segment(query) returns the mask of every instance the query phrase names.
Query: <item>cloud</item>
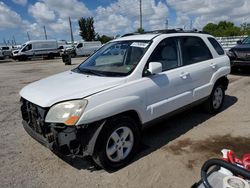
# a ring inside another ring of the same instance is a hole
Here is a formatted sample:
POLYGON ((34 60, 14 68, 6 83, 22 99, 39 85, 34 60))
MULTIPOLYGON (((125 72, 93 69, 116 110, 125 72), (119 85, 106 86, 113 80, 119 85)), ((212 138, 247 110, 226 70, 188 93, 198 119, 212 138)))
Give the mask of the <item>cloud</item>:
MULTIPOLYGON (((96 10, 95 17, 95 28, 100 34, 115 35, 119 33, 123 34, 129 32, 134 32, 140 27, 139 22, 140 9, 139 5, 139 1, 129 0, 118 0, 117 2, 113 3, 106 7, 99 6, 96 10)), ((160 29, 164 29, 166 20, 168 13, 168 9, 167 5, 162 2, 157 3, 153 0, 142 0, 142 13, 143 27, 145 30, 160 29)))
POLYGON ((202 29, 207 23, 212 22, 216 23, 222 20, 231 21, 235 22, 238 24, 240 24, 244 18, 248 21, 250 21, 249 14, 250 0, 231 0, 226 2, 223 0, 177 0, 179 1, 173 0, 166 0, 167 4, 176 11, 177 18, 176 25, 183 27, 190 24, 192 19, 194 27, 199 28, 197 29, 202 29))
POLYGON ((85 4, 77 0, 42 0, 50 9, 56 12, 59 16, 59 18, 68 18, 69 16, 73 19, 77 19, 81 17, 87 17, 92 15, 90 10, 85 6, 85 4))
POLYGON ((21 25, 22 21, 21 16, 14 11, 12 10, 6 5, 2 2, 0 0, 0 23, 1 27, 0 29, 3 28, 14 28, 20 25, 21 25))
POLYGON ((12 2, 13 2, 20 5, 25 6, 27 4, 27 0, 12 0, 12 2))
POLYGON ((31 23, 27 21, 24 21, 23 24, 23 31, 24 31, 28 32, 31 39, 32 40, 39 38, 44 37, 44 31, 42 26, 37 23, 31 23))
POLYGON ((37 21, 38 22, 43 22, 41 23, 53 21, 56 17, 54 11, 49 8, 50 7, 45 4, 40 2, 35 3, 34 5, 30 5, 28 9, 28 11, 37 21))
POLYGON ((70 31, 68 19, 58 19, 56 23, 53 23, 49 24, 49 28, 51 28, 54 32, 59 33, 69 33, 70 31))

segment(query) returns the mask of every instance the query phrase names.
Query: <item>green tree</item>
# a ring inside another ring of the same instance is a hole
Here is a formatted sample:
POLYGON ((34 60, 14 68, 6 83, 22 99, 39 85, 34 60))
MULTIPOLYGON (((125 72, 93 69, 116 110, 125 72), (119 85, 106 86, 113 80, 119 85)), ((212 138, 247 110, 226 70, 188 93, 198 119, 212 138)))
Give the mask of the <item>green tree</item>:
POLYGON ((242 33, 241 28, 234 25, 234 23, 225 21, 221 21, 217 24, 212 23, 208 23, 202 30, 208 33, 217 37, 226 36, 235 36, 242 35, 242 33))
POLYGON ((83 18, 83 17, 78 20, 78 22, 80 31, 79 35, 86 41, 91 41, 95 40, 96 36, 96 34, 94 28, 94 21, 93 17, 83 18))
POLYGON ((143 28, 139 28, 138 27, 137 32, 141 34, 144 33, 144 29, 143 28))
POLYGON ((250 23, 248 23, 244 22, 246 23, 241 24, 241 30, 243 35, 250 35, 250 23))
POLYGON ((215 35, 215 33, 217 29, 217 24, 212 23, 208 23, 205 27, 204 25, 203 31, 213 35, 215 35))
POLYGON ((97 39, 99 42, 100 40, 102 44, 106 43, 113 39, 113 37, 111 37, 104 35, 101 36, 97 35, 97 39))

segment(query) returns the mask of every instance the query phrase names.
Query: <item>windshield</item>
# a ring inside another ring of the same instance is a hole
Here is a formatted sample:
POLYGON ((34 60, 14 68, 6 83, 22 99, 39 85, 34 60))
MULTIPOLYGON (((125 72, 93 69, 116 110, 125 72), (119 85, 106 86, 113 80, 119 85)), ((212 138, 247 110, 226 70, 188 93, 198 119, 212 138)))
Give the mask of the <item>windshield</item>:
POLYGON ((242 41, 242 44, 250 44, 250 37, 248 37, 246 38, 242 41))
POLYGON ((75 71, 82 73, 93 74, 101 76, 126 76, 130 74, 135 68, 150 45, 150 41, 118 41, 114 42, 111 42, 105 45, 73 71, 75 71))

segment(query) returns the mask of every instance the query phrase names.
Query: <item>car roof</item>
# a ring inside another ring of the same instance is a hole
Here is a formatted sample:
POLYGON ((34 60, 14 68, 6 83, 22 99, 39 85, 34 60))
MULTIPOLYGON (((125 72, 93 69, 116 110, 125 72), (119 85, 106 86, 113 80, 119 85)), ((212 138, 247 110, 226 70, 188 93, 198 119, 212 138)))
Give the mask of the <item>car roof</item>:
POLYGON ((119 41, 134 40, 151 40, 158 35, 160 34, 134 34, 136 35, 131 35, 123 37, 118 38, 112 41, 119 41))
POLYGON ((210 35, 205 33, 199 32, 191 32, 179 31, 181 32, 175 31, 177 32, 163 33, 165 32, 159 33, 148 33, 144 34, 134 33, 128 34, 124 36, 113 40, 114 41, 119 41, 136 40, 151 40, 158 37, 158 36, 162 36, 162 35, 171 37, 178 36, 197 36, 201 37, 204 36, 209 37, 213 37, 210 35))

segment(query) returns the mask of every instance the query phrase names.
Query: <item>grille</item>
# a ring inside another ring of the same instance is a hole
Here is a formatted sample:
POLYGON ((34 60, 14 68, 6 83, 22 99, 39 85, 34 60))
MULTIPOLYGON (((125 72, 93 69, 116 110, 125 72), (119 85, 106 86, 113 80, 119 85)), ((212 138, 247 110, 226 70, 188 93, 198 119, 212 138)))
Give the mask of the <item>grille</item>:
POLYGON ((248 51, 235 51, 235 53, 239 59, 246 60, 250 60, 250 51, 248 48, 248 51))
POLYGON ((45 120, 45 116, 47 112, 47 110, 36 105, 22 98, 21 101, 22 102, 21 109, 22 116, 23 120, 27 122, 30 127, 36 132, 40 134, 45 135, 46 133, 45 120))

